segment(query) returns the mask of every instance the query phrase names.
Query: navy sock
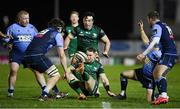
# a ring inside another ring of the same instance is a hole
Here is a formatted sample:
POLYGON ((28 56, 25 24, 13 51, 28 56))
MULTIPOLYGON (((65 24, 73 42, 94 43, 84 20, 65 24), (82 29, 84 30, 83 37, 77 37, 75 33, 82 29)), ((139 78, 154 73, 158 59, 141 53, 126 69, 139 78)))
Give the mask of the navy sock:
POLYGON ((48 93, 44 91, 43 90, 41 95, 44 97, 46 95, 47 97, 48 93))
POLYGON ((77 81, 74 79, 75 80, 71 80, 69 84, 71 88, 75 90, 78 95, 80 95, 81 92, 82 94, 82 91, 80 87, 79 81, 77 81))
POLYGON ((167 82, 165 78, 163 78, 159 81, 161 92, 167 92, 167 82))
POLYGON ((43 90, 47 87, 45 86, 41 87, 41 89, 43 90))
POLYGON ((165 78, 163 77, 162 77, 157 80, 156 81, 157 87, 160 94, 163 92, 167 92, 167 82, 165 78))
POLYGON ((14 91, 14 89, 8 89, 9 94, 10 93, 13 93, 14 91))
POLYGON ((56 85, 51 89, 55 92, 53 93, 59 93, 59 90, 56 85))
POLYGON ((156 84, 154 80, 153 81, 153 86, 152 90, 153 90, 151 98, 153 102, 155 98, 155 96, 156 84))
POLYGON ((120 82, 121 86, 121 90, 124 90, 125 91, 127 87, 128 82, 127 78, 125 78, 121 73, 120 82))

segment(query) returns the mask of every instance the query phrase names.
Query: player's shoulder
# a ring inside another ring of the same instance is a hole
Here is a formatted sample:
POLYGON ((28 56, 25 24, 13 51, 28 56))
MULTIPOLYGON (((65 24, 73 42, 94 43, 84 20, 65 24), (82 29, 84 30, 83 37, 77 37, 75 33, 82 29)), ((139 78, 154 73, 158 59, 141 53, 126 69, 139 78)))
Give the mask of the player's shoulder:
POLYGON ((102 28, 97 25, 93 25, 93 28, 95 29, 102 30, 100 29, 102 28))
POLYGON ((34 25, 29 23, 27 26, 31 28, 36 28, 34 25))
POLYGON ((158 33, 157 32, 157 30, 161 30, 162 29, 162 25, 158 23, 157 23, 153 25, 152 28, 152 32, 158 33))
POLYGON ((169 25, 166 24, 168 23, 162 22, 158 21, 160 22, 156 22, 153 26, 153 28, 163 28, 169 25))
POLYGON ((84 29, 84 26, 81 24, 77 25, 79 26, 73 27, 79 29, 84 29))
POLYGON ((78 25, 78 26, 72 28, 72 32, 77 32, 84 31, 84 27, 82 25, 78 25))
POLYGON ((96 60, 95 61, 96 65, 101 66, 99 67, 103 67, 102 63, 100 61, 96 60))
POLYGON ((13 31, 21 27, 20 26, 18 23, 14 23, 10 25, 7 29, 7 31, 13 31))
POLYGON ((95 30, 95 31, 100 33, 104 33, 104 30, 100 27, 96 25, 93 25, 93 30, 95 30))
POLYGON ((74 29, 72 28, 76 28, 71 25, 67 25, 65 28, 66 31, 72 31, 74 29))
POLYGON ((159 23, 157 23, 153 25, 153 28, 156 28, 161 27, 161 24, 159 23))
POLYGON ((14 23, 12 24, 7 28, 15 28, 19 26, 19 24, 18 23, 14 23))
POLYGON ((72 28, 72 25, 68 25, 64 28, 68 29, 72 28))

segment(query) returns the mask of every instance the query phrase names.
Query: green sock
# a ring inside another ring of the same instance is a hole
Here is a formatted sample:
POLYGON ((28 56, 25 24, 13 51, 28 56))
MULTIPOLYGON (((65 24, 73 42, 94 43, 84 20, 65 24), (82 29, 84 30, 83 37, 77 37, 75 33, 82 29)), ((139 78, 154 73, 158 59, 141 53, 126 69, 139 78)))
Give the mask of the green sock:
POLYGON ((71 87, 71 88, 75 90, 78 95, 80 95, 81 92, 82 94, 82 91, 79 85, 79 81, 75 80, 71 80, 69 84, 71 87))

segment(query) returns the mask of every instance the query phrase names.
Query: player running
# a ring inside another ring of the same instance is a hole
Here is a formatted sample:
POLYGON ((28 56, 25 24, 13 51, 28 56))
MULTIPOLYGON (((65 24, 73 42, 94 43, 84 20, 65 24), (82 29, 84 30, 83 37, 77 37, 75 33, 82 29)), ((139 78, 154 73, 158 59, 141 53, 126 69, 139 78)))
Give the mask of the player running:
POLYGON ((99 49, 98 51, 99 40, 100 40, 105 44, 103 54, 107 57, 108 57, 108 53, 110 48, 110 42, 107 36, 103 30, 99 27, 95 25, 93 25, 94 21, 94 17, 95 17, 94 13, 90 12, 86 12, 83 17, 83 26, 78 26, 66 37, 65 42, 64 48, 67 49, 67 48, 69 44, 71 39, 73 39, 76 35, 77 37, 77 50, 86 53, 86 49, 89 47, 91 47, 95 48, 98 53, 99 49))

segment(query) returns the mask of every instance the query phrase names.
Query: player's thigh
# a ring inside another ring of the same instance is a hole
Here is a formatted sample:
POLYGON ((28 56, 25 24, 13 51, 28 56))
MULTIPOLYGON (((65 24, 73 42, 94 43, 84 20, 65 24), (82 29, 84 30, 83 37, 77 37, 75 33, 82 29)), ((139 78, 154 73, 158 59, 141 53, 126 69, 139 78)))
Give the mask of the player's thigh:
POLYGON ((24 58, 24 63, 26 67, 30 68, 39 72, 42 73, 46 72, 48 70, 50 73, 50 68, 56 70, 56 67, 52 67, 53 65, 51 61, 46 57, 43 55, 39 55, 37 56, 29 56, 24 58))
POLYGON ((86 90, 91 91, 89 92, 95 93, 97 90, 98 86, 97 79, 96 81, 93 77, 89 75, 89 77, 88 81, 85 82, 85 86, 86 90))
POLYGON ((176 55, 172 55, 164 54, 161 58, 158 64, 158 66, 157 64, 153 72, 153 74, 154 78, 157 79, 161 76, 166 76, 166 75, 171 68, 176 64, 178 57, 176 55))
POLYGON ((122 74, 121 75, 129 79, 134 79, 135 77, 135 70, 130 70, 122 72, 122 74))
POLYGON ((173 66, 177 63, 178 57, 177 55, 172 55, 164 54, 161 58, 159 62, 159 65, 164 65, 170 68, 170 69, 174 67, 173 66))
POLYGON ((44 74, 39 72, 39 71, 31 69, 29 69, 33 72, 34 72, 36 79, 41 80, 45 80, 45 78, 44 74))
POLYGON ((157 79, 163 75, 163 73, 167 73, 166 72, 169 68, 165 65, 156 65, 155 70, 154 68, 153 75, 154 79, 157 79))
POLYGON ((9 53, 9 59, 10 71, 13 72, 17 72, 21 63, 22 63, 23 58, 23 54, 20 54, 20 53, 16 51, 13 51, 9 53))

